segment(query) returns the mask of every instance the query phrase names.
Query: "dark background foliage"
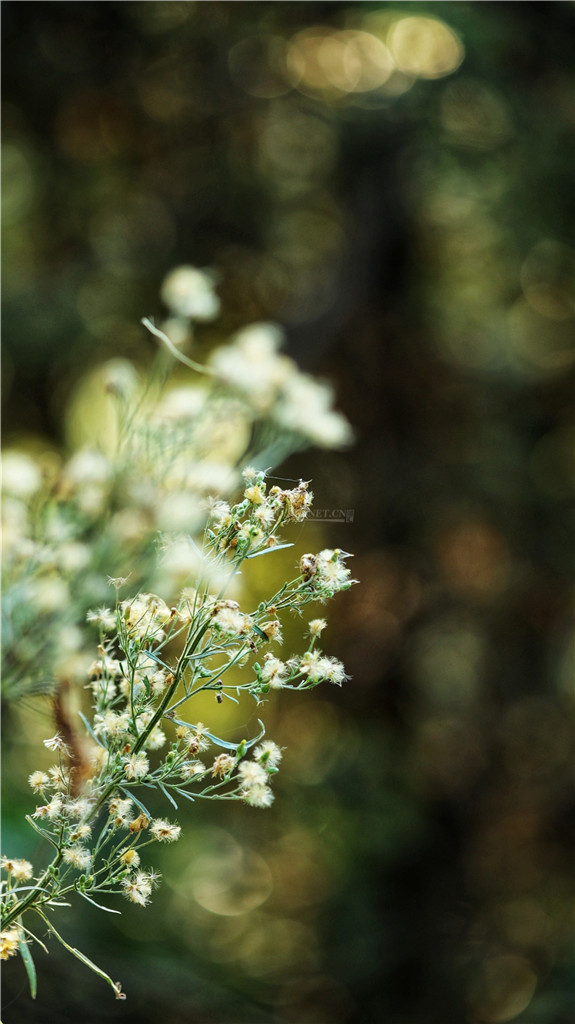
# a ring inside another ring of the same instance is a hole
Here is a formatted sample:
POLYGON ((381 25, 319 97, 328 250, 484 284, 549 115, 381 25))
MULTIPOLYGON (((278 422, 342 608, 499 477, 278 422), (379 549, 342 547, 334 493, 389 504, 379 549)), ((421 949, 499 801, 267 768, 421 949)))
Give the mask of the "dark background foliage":
MULTIPOLYGON (((73 940, 124 982, 129 1001, 109 1006, 107 991, 56 948, 40 967, 40 1007, 31 1004, 17 966, 6 966, 4 1023, 109 1019, 226 1024, 434 1024, 517 1020, 522 1024, 568 1024, 573 1014, 572 934, 574 798, 572 578, 573 419, 574 211, 573 5, 569 3, 317 3, 3 3, 4 201, 4 436, 7 443, 66 445, 75 441, 69 412, 88 370, 115 353, 145 364, 153 347, 138 324, 142 315, 160 313, 159 286, 166 271, 183 262, 217 269, 224 312, 221 324, 202 330, 200 345, 253 320, 274 319, 285 325, 289 349, 301 365, 332 380, 358 438, 351 452, 294 457, 280 473, 312 478, 319 508, 353 510, 353 523, 325 524, 324 539, 353 549, 359 585, 336 606, 330 637, 354 678, 342 690, 276 709, 276 733, 290 750, 273 812, 203 810, 188 825, 188 846, 165 857, 166 884, 148 915, 126 907, 121 923, 101 915, 76 920, 73 940), (448 73, 394 77, 392 86, 359 93, 312 74, 285 78, 285 46, 306 28, 361 29, 383 40, 395 19, 434 19, 461 39, 465 58, 448 73), (199 863, 216 862, 224 880, 238 870, 249 893, 244 912, 222 913, 197 901, 199 863)), ((30 798, 11 782, 7 822, 13 831, 30 798)), ((6 764, 16 765, 19 740, 5 736, 6 764)))

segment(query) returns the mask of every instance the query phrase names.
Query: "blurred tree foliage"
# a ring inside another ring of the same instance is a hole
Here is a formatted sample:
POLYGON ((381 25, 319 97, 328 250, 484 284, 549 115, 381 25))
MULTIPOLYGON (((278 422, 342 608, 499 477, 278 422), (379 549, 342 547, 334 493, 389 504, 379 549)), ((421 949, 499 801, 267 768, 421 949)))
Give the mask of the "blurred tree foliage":
MULTIPOLYGON (((278 703, 274 737, 289 747, 277 803, 266 817, 233 809, 225 822, 199 810, 187 850, 165 857, 166 884, 152 913, 126 909, 119 925, 96 919, 81 943, 93 956, 98 942, 110 972, 122 973, 130 1002, 103 1010, 103 994, 54 951, 41 983, 46 1009, 32 1008, 7 969, 5 1022, 114 1019, 225 1024, 433 1024, 448 1021, 566 1024, 573 1018, 571 947, 574 722, 572 593, 573 399, 575 280, 573 158, 574 19, 572 3, 306 3, 3 3, 4 201, 4 429, 6 441, 39 446, 75 442, 90 369, 114 352, 145 363, 151 350, 138 318, 158 311, 162 276, 177 263, 213 266, 220 274, 224 316, 197 344, 254 319, 278 319, 299 362, 333 379, 359 438, 352 454, 293 459, 282 473, 313 478, 317 507, 354 510, 354 524, 325 526, 324 537, 356 551, 355 573, 362 582, 343 606, 333 637, 353 679, 344 690, 289 709, 278 703)), ((4 743, 8 785, 6 832, 16 839, 24 807, 23 741, 12 719, 4 743)))

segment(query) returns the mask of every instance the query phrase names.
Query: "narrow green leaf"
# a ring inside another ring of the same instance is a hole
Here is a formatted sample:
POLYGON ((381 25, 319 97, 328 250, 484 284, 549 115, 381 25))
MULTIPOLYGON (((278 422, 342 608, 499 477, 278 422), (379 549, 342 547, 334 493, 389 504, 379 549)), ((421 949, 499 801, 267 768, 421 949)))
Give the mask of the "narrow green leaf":
POLYGON ((151 820, 152 816, 148 809, 145 806, 134 794, 133 792, 121 786, 120 788, 124 795, 133 801, 147 818, 151 820))
POLYGON ((162 783, 158 782, 159 787, 165 796, 177 811, 178 810, 178 806, 176 802, 162 783))
POLYGON ((235 704, 239 704, 239 700, 227 693, 225 689, 222 689, 221 693, 223 697, 224 697, 230 700, 235 704))
POLYGON ((251 559, 277 551, 294 546, 293 542, 287 542, 281 544, 275 545, 272 547, 266 548, 256 552, 246 555, 246 559, 251 559))
POLYGON ((126 999, 125 995, 121 991, 120 983, 113 982, 110 976, 78 949, 69 945, 58 932, 46 916, 37 908, 35 908, 37 913, 57 939, 68 951, 110 985, 115 993, 117 999, 126 999))
POLYGON ((263 722, 258 719, 258 722, 260 726, 260 731, 258 735, 252 739, 246 742, 246 749, 249 749, 254 746, 264 737, 265 733, 265 727, 263 722))
MULTIPOLYGON (((238 747, 243 744, 246 750, 250 748, 260 741, 265 734, 265 727, 262 721, 258 719, 260 727, 260 731, 257 736, 250 740, 243 740, 235 743, 223 740, 210 732, 206 731, 202 733, 218 746, 224 749, 236 752, 238 747)), ((174 717, 170 720, 176 724, 191 729, 195 728, 192 724, 174 717)))
POLYGON ((121 912, 117 910, 109 908, 98 903, 90 897, 85 893, 78 890, 79 895, 85 899, 99 909, 109 913, 116 914, 121 914, 121 912))
POLYGON ((176 792, 180 795, 186 798, 192 802, 196 802, 193 796, 189 793, 177 787, 176 788, 176 792))
POLYGON ((59 849, 58 845, 50 834, 44 830, 38 827, 30 816, 26 814, 25 819, 36 832, 50 843, 57 850, 59 849))
POLYGON ((30 989, 31 998, 35 1000, 37 992, 37 980, 35 966, 33 960, 27 941, 22 937, 19 942, 19 950, 27 973, 30 989))

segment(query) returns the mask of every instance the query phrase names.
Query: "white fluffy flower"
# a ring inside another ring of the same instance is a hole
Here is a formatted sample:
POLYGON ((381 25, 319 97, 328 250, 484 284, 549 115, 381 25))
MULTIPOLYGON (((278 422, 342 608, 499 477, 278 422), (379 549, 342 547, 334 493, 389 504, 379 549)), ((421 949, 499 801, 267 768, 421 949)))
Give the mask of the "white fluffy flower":
POLYGON ((181 827, 173 824, 163 819, 155 819, 150 826, 150 833, 158 840, 162 842, 173 842, 177 840, 181 833, 181 827))
POLYGON ((254 754, 254 758, 263 765, 272 768, 276 768, 282 757, 282 752, 280 747, 274 742, 270 740, 266 740, 255 749, 254 754))
POLYGON ((174 388, 166 393, 158 408, 158 416, 165 421, 180 421, 193 420, 199 413, 205 404, 206 396, 205 391, 198 387, 183 386, 174 388))
POLYGON ((140 779, 146 776, 149 770, 149 762, 144 754, 139 753, 129 755, 124 758, 124 771, 128 779, 140 779))
POLYGON ((241 612, 236 602, 229 600, 225 600, 217 604, 212 615, 212 623, 225 633, 231 635, 242 635, 248 632, 252 625, 250 617, 241 612))
POLYGON ((153 878, 143 872, 139 872, 134 876, 125 879, 121 882, 126 895, 131 901, 143 906, 147 906, 153 887, 153 878))
POLYGON ((254 807, 265 808, 270 807, 274 799, 274 795, 270 787, 262 783, 258 783, 245 789, 242 794, 245 802, 254 807))
POLYGON ((164 280, 161 291, 161 297, 170 310, 176 315, 200 321, 209 321, 216 318, 220 309, 220 301, 214 290, 214 277, 210 272, 201 270, 191 266, 181 266, 171 271, 164 280))
POLYGON ((30 786, 34 792, 39 792, 48 786, 50 780, 48 775, 44 772, 36 770, 29 776, 28 781, 30 786))
POLYGON ((64 850, 63 855, 63 860, 75 868, 82 870, 89 868, 91 861, 91 854, 89 850, 81 847, 72 846, 64 850))
POLYGON ((272 688, 280 688, 284 685, 287 672, 287 668, 284 662, 269 653, 265 655, 264 664, 261 673, 261 678, 263 682, 268 684, 272 688))
POLYGON ((264 768, 256 761, 243 761, 238 768, 238 773, 244 786, 249 787, 260 783, 265 784, 267 781, 267 774, 264 768))
POLYGON ((33 877, 33 866, 29 861, 22 859, 13 859, 4 856, 0 858, 0 866, 6 871, 10 873, 15 881, 26 881, 33 877))
POLYGON ((317 557, 317 573, 321 581, 331 590, 336 592, 342 589, 347 589, 351 583, 357 582, 350 579, 351 571, 344 565, 344 558, 349 557, 347 553, 336 549, 323 549, 317 557))
POLYGON ((230 387, 249 398, 258 409, 265 410, 271 408, 277 397, 279 387, 287 381, 297 370, 292 360, 277 353, 283 339, 283 334, 276 325, 265 323, 255 323, 238 332, 230 345, 220 347, 213 352, 210 358, 210 363, 219 378, 230 387))
POLYGON ((286 381, 282 389, 280 400, 274 408, 274 419, 283 426, 308 438, 316 445, 326 448, 337 448, 350 442, 352 438, 350 425, 343 415, 332 408, 333 400, 333 391, 329 385, 315 380, 310 376, 298 373, 286 381))
POLYGON ((101 453, 86 449, 77 453, 68 463, 65 470, 65 477, 68 482, 75 485, 102 484, 106 483, 110 477, 112 468, 107 458, 101 453))
POLYGON ((36 463, 28 456, 15 450, 9 450, 2 455, 2 486, 3 492, 20 499, 28 499, 39 490, 42 482, 42 474, 36 463))

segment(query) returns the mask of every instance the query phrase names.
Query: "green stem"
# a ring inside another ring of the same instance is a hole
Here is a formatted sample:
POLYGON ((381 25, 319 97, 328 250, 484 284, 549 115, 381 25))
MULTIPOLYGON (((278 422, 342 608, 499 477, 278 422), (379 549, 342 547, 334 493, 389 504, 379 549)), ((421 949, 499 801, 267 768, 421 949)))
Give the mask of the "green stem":
MULTIPOLYGON (((63 852, 61 848, 52 862, 45 871, 39 880, 38 884, 23 901, 17 903, 13 910, 7 915, 3 923, 3 928, 8 928, 10 924, 32 906, 44 889, 47 882, 62 860, 63 852)), ((45 892, 42 902, 46 902, 45 892)))
POLYGON ((109 975, 99 967, 79 950, 71 946, 66 942, 46 916, 38 909, 37 912, 48 928, 65 948, 100 977, 110 985, 118 999, 126 999, 125 995, 121 991, 121 986, 119 982, 113 982, 109 975))

